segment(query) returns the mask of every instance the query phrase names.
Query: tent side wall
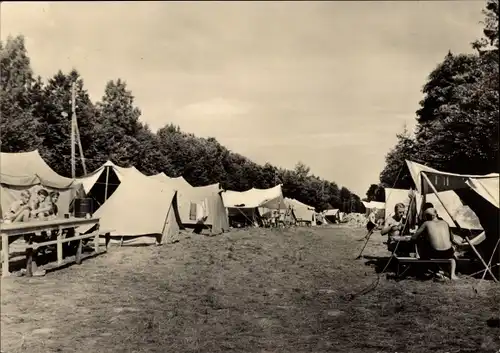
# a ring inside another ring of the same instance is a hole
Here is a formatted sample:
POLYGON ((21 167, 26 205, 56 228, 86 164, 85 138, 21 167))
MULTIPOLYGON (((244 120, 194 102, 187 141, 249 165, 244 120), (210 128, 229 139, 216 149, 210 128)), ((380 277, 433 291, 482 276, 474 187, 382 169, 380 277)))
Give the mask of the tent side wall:
POLYGON ((475 212, 485 232, 486 238, 487 239, 475 247, 477 248, 487 261, 493 256, 500 261, 500 245, 493 254, 493 250, 500 236, 499 230, 500 226, 500 210, 487 200, 481 197, 481 196, 471 189, 460 189, 455 191, 461 199, 475 212))
MULTIPOLYGON (((156 241, 172 242, 182 227, 177 209, 177 192, 163 183, 143 176, 130 174, 125 177, 116 191, 94 215, 100 218, 101 229, 110 230, 110 235, 124 241, 127 244, 149 244, 156 241)), ((82 228, 80 231, 89 231, 82 228)))
POLYGON ((227 214, 222 199, 221 195, 222 194, 218 193, 213 195, 214 196, 208 199, 209 216, 210 222, 212 226, 212 230, 211 231, 214 235, 229 231, 229 223, 227 214))
POLYGON ((229 224, 227 214, 220 193, 213 192, 210 189, 198 190, 194 187, 188 186, 193 189, 186 191, 178 191, 179 212, 182 223, 185 227, 194 228, 198 225, 198 212, 194 212, 194 207, 199 208, 203 204, 206 208, 208 216, 204 223, 204 227, 211 229, 211 234, 215 235, 229 230, 229 224))

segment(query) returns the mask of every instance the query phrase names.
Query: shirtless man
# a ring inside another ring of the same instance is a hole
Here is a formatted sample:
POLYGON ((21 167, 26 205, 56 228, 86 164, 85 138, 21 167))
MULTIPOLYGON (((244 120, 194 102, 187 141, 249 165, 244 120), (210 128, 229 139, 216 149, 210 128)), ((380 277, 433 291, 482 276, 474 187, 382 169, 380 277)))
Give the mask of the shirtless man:
POLYGON ((384 225, 381 230, 381 235, 388 235, 388 250, 392 252, 397 249, 396 255, 401 256, 407 256, 411 253, 415 251, 413 243, 407 241, 403 241, 399 242, 398 240, 394 239, 394 237, 402 235, 406 224, 406 219, 404 216, 406 211, 406 207, 403 203, 399 203, 395 205, 394 214, 386 220, 384 225))
POLYGON ((394 211, 394 215, 388 218, 385 223, 381 231, 381 235, 388 235, 390 241, 393 236, 399 236, 403 228, 405 221, 404 216, 406 208, 404 204, 400 203, 395 205, 394 211))
POLYGON ((423 235, 426 237, 427 242, 430 247, 427 256, 431 259, 449 259, 451 269, 450 270, 450 278, 454 280, 459 278, 455 275, 456 265, 452 243, 454 243, 458 245, 452 237, 448 223, 437 218, 437 211, 433 208, 429 208, 424 211, 424 216, 426 220, 412 236, 412 240, 417 241, 418 238, 423 235))

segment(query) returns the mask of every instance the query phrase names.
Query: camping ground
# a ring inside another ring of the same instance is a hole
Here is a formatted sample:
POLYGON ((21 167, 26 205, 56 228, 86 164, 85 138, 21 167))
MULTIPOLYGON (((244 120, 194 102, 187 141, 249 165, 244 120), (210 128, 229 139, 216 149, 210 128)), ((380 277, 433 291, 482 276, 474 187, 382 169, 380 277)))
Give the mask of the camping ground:
MULTIPOLYGON (((410 279, 397 282, 382 276, 379 285, 372 291, 349 302, 348 295, 367 287, 376 279, 375 269, 364 260, 354 260, 364 243, 358 241, 365 233, 364 229, 331 226, 312 228, 234 230, 221 236, 205 237, 192 234, 178 243, 156 247, 111 247, 106 254, 37 278, 12 277, 2 281, 1 312, 2 352, 14 353, 87 352, 101 353, 108 352, 288 352, 416 352, 497 352, 500 348, 500 330, 486 326, 487 320, 500 311, 500 287, 491 282, 463 278, 456 282, 419 281, 410 279)), ((389 256, 382 243, 383 239, 377 232, 370 240, 365 255, 389 256)))

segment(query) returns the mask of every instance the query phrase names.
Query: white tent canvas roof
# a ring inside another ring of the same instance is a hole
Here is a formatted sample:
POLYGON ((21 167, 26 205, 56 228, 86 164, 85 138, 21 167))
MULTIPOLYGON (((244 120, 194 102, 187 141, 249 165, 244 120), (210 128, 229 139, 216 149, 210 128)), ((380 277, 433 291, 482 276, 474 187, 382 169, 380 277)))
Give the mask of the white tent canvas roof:
POLYGON ((495 173, 484 175, 466 175, 444 172, 435 169, 412 161, 406 160, 406 163, 416 187, 421 194, 429 194, 433 192, 426 182, 423 183, 422 172, 424 172, 430 180, 438 192, 442 191, 453 190, 464 188, 468 188, 469 186, 467 182, 471 179, 478 181, 483 181, 489 185, 492 185, 499 180, 499 174, 495 173))
MULTIPOLYGON (((419 192, 426 195, 426 202, 431 202, 437 210, 440 216, 444 219, 451 225, 455 226, 451 218, 445 210, 448 209, 461 228, 470 229, 482 229, 478 215, 467 205, 463 203, 457 192, 463 189, 472 189, 486 200, 498 208, 498 186, 499 174, 494 173, 486 175, 464 175, 444 172, 407 160, 406 162, 411 175, 419 192), (426 175, 433 185, 442 201, 441 203, 433 192, 431 187, 422 175, 422 171, 426 175)), ((416 205, 420 208, 420 203, 416 205)))
POLYGON ((244 192, 232 191, 228 190, 223 192, 222 195, 225 207, 230 208, 247 208, 245 209, 264 207, 271 209, 279 209, 286 208, 282 192, 281 184, 268 189, 259 189, 253 188, 244 192))
MULTIPOLYGON (((481 225, 485 232, 487 240, 481 243, 483 255, 492 256, 495 248, 499 251, 495 246, 498 240, 499 234, 499 219, 498 196, 499 188, 498 184, 499 178, 499 173, 493 173, 486 175, 464 175, 444 172, 407 160, 406 163, 417 188, 419 192, 427 197, 427 201, 431 201, 429 196, 435 196, 433 188, 437 191, 441 199, 441 192, 446 191, 455 192, 460 201, 469 206, 480 221, 481 225), (427 176, 428 182, 424 176, 423 172, 427 176)), ((449 209, 449 201, 442 198, 444 206, 449 209)), ((461 226, 457 219, 457 222, 461 228, 466 228, 461 226)), ((436 203, 440 202, 436 197, 436 203)))
POLYGON ((339 209, 327 209, 329 210, 325 210, 324 213, 325 216, 338 216, 339 214, 339 209))
POLYGON ((314 207, 305 204, 295 199, 291 198, 284 198, 285 206, 292 208, 295 218, 299 221, 309 221, 315 224, 315 211, 314 207))
POLYGON ((40 184, 51 187, 64 189, 69 188, 78 183, 78 181, 60 175, 51 168, 42 158, 38 150, 28 152, 10 153, 2 152, 0 156, 0 176, 2 184, 25 186, 40 184))
POLYGON ((499 175, 486 178, 476 178, 470 177, 466 182, 469 187, 493 205, 498 208, 500 208, 499 201, 500 188, 499 175))
POLYGON ((366 209, 379 209, 381 210, 386 209, 385 204, 384 202, 370 201, 371 202, 362 201, 362 202, 366 209))

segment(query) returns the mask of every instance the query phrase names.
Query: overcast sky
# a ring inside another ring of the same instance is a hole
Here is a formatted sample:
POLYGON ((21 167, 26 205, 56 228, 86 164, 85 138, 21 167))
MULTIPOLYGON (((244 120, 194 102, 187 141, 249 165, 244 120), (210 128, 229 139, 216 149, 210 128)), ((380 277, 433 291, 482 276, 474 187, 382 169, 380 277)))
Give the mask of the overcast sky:
POLYGON ((183 130, 201 136, 213 136, 230 149, 261 163, 270 162, 274 165, 291 168, 300 160, 310 166, 313 173, 344 186, 363 197, 370 184, 378 182, 378 176, 384 165, 385 154, 396 142, 396 133, 402 131, 405 122, 412 128, 427 75, 448 52, 471 52, 470 43, 480 36, 483 1, 332 2, 149 2, 1 3, 1 38, 23 33, 34 72, 47 79, 60 69, 67 73, 73 67, 79 71, 93 100, 101 99, 107 80, 123 78, 136 98, 136 104, 142 111, 141 119, 155 130, 167 123, 179 124, 183 130))

